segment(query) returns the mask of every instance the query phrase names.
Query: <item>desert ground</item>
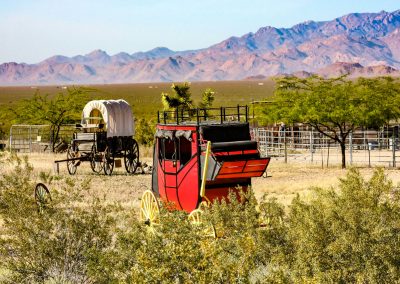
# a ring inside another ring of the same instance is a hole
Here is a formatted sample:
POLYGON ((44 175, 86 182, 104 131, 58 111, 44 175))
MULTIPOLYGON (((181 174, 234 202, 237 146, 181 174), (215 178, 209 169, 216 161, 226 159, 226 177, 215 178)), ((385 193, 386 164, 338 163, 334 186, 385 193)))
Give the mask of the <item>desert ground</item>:
MULTIPOLYGON (((260 199, 264 196, 276 198, 278 202, 288 206, 293 198, 298 194, 307 198, 312 192, 312 187, 321 187, 326 188, 338 186, 340 179, 346 175, 347 169, 341 169, 339 165, 322 169, 320 165, 316 165, 301 163, 284 163, 282 159, 273 157, 267 170, 267 177, 253 178, 252 182, 254 191, 257 198, 260 199)), ((133 208, 138 208, 140 203, 140 197, 144 191, 151 188, 151 174, 143 174, 127 175, 124 168, 115 168, 112 176, 99 175, 92 173, 88 162, 81 164, 73 178, 78 180, 91 179, 91 189, 106 195, 106 200, 110 202, 119 201, 124 207, 133 208)), ((44 154, 29 154, 28 157, 31 164, 33 165, 35 174, 39 182, 39 173, 42 171, 55 174, 54 169, 54 161, 64 159, 66 155, 44 154)), ((385 171, 388 177, 396 184, 400 184, 400 170, 387 168, 385 171)), ((373 172, 373 168, 362 167, 358 168, 364 177, 369 178, 373 172)), ((64 176, 69 176, 67 169, 66 163, 61 163, 59 169, 59 175, 64 176)), ((151 165, 152 161, 148 151, 144 151, 147 156, 141 157, 141 161, 151 165)))

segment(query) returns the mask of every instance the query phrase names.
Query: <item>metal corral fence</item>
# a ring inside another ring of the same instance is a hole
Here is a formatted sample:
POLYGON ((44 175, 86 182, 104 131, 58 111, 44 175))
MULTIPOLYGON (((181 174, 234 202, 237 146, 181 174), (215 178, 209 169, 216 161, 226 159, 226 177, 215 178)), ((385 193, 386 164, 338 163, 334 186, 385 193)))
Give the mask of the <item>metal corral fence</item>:
MULTIPOLYGON (((53 143, 59 143, 59 141, 51 141, 51 134, 50 125, 14 125, 10 128, 9 143, 8 147, 12 151, 24 153, 47 152, 51 152, 53 143)), ((75 125, 63 125, 60 130, 58 138, 66 142, 70 142, 72 136, 75 129, 75 125)))
MULTIPOLYGON (((341 152, 340 145, 332 140, 313 129, 307 130, 296 130, 289 128, 282 130, 274 128, 252 128, 252 138, 259 142, 260 151, 265 156, 270 156, 289 163, 297 162, 318 164, 324 167, 331 165, 340 165, 342 157, 341 152)), ((358 130, 350 134, 346 140, 346 165, 397 167, 400 163, 400 148, 398 126, 392 128, 379 130, 358 130)))

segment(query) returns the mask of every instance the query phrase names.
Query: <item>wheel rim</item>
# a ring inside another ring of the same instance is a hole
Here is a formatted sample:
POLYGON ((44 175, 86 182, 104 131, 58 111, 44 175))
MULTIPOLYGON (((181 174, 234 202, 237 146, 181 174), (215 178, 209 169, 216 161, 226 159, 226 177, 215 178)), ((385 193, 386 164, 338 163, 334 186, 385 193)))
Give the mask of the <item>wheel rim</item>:
POLYGON ((133 142, 131 146, 126 150, 125 151, 124 160, 125 168, 128 173, 133 174, 135 173, 139 164, 139 149, 138 144, 136 140, 133 140, 133 142))
MULTIPOLYGON (((75 160, 71 161, 67 161, 67 168, 70 175, 74 175, 76 172, 77 168, 77 164, 75 160)), ((72 146, 70 146, 67 151, 67 159, 72 159, 77 157, 77 153, 73 150, 72 146)))
POLYGON ((104 160, 103 158, 104 163, 103 167, 104 169, 104 173, 107 175, 111 175, 113 171, 114 165, 114 158, 111 152, 110 148, 107 147, 104 156, 104 160))
POLYGON ((51 200, 51 196, 49 191, 47 187, 42 183, 38 183, 35 188, 35 200, 38 207, 38 210, 41 214, 47 205, 51 200))
POLYGON ((140 220, 145 224, 152 228, 153 232, 154 232, 155 227, 158 225, 160 210, 159 204, 156 197, 155 196, 152 191, 148 190, 147 190, 143 193, 141 201, 140 220))
POLYGON ((201 231, 204 237, 209 237, 216 238, 217 236, 216 232, 215 227, 211 222, 204 222, 203 217, 204 211, 200 209, 195 209, 189 214, 188 218, 190 223, 194 226, 198 227, 201 231))
POLYGON ((92 151, 90 163, 92 171, 99 174, 103 169, 104 165, 104 158, 102 154, 97 152, 95 147, 93 145, 92 150, 92 151))

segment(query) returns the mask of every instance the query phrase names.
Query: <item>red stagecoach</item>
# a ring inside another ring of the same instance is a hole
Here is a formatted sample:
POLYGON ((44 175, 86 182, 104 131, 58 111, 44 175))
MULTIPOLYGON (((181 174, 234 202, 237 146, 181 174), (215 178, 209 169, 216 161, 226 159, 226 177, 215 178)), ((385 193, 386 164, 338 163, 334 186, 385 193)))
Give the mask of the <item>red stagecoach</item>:
POLYGON ((142 197, 141 206, 141 219, 149 224, 158 217, 158 202, 156 196, 165 202, 172 203, 176 209, 192 212, 204 201, 209 203, 227 196, 229 191, 239 187, 245 191, 251 184, 251 178, 261 176, 265 171, 270 161, 269 157, 264 158, 260 157, 257 142, 251 140, 248 118, 248 106, 238 106, 236 107, 224 107, 216 109, 177 110, 173 112, 159 112, 154 149, 152 181, 152 191, 146 191, 142 197))

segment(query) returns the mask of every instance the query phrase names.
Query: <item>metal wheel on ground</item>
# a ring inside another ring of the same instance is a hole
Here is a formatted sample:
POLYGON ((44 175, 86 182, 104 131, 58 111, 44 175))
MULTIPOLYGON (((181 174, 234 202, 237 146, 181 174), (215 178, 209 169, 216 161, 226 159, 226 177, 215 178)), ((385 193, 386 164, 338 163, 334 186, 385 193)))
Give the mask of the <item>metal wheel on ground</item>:
POLYGON ((124 160, 125 168, 127 172, 128 173, 133 174, 136 172, 137 168, 139 165, 139 147, 137 141, 133 139, 132 143, 131 144, 125 151, 124 160))
POLYGON ((189 214, 188 218, 192 225, 198 227, 202 232, 203 236, 208 237, 216 238, 217 236, 215 228, 213 224, 209 222, 203 220, 203 217, 204 211, 200 209, 195 209, 189 214))
POLYGON ((97 152, 95 145, 93 145, 92 150, 90 164, 92 171, 99 174, 103 169, 104 165, 104 158, 102 153, 97 152))
POLYGON ((152 191, 148 190, 147 190, 143 193, 141 201, 140 220, 145 223, 144 224, 148 225, 150 229, 154 232, 155 232, 155 228, 159 223, 160 207, 157 199, 152 191))
POLYGON ((49 191, 47 187, 42 183, 38 183, 35 188, 35 193, 34 191, 35 196, 35 200, 39 211, 41 214, 47 205, 51 200, 51 196, 49 191))
MULTIPOLYGON (((79 161, 77 160, 68 160, 67 163, 67 168, 70 175, 74 175, 76 172, 77 168, 79 164, 79 161)), ((73 159, 78 157, 78 153, 75 151, 74 150, 72 146, 69 146, 67 152, 67 159, 73 159)))
POLYGON ((105 175, 111 175, 113 171, 114 167, 114 157, 112 152, 110 148, 111 147, 107 147, 104 154, 104 160, 103 158, 104 163, 103 167, 105 175))

